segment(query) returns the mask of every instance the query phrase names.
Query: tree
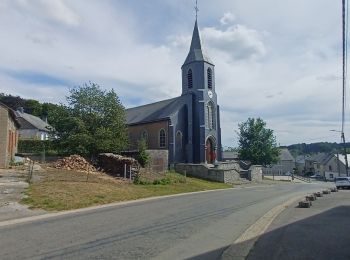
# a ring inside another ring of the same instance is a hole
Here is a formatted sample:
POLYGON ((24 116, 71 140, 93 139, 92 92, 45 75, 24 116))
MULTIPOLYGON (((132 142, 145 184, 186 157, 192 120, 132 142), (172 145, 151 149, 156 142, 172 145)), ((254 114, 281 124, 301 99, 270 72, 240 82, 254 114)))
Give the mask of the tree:
POLYGON ((254 164, 261 165, 265 166, 272 163, 277 162, 279 154, 279 149, 277 148, 275 136, 273 134, 273 130, 266 128, 266 123, 260 118, 255 119, 253 118, 248 118, 248 120, 238 125, 239 129, 239 132, 237 132, 239 139, 239 158, 243 160, 249 160, 254 164))
POLYGON ((57 138, 58 146, 66 153, 70 154, 75 153, 92 157, 102 152, 108 152, 117 153, 126 148, 128 141, 125 114, 125 110, 114 90, 106 91, 101 89, 99 85, 91 82, 70 90, 70 94, 67 98, 68 106, 59 106, 55 108, 51 106, 46 106, 48 115, 49 121, 55 129, 54 134, 57 138))

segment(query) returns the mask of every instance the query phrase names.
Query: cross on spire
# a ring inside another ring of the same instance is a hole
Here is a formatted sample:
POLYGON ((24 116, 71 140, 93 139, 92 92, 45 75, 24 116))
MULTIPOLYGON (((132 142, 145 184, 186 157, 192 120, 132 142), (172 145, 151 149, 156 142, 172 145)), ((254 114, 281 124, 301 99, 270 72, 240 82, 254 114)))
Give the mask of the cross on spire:
POLYGON ((197 20, 198 12, 199 12, 197 0, 196 0, 196 4, 194 10, 195 8, 196 16, 196 22, 197 20))

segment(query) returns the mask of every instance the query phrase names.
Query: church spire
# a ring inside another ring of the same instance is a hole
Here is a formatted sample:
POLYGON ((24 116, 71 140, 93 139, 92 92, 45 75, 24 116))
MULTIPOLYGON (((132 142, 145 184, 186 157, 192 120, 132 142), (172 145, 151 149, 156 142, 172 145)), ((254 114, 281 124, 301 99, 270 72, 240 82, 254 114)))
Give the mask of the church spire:
MULTIPOLYGON (((193 31, 190 49, 187 57, 184 63, 184 65, 195 61, 204 61, 212 64, 212 62, 209 57, 205 54, 202 48, 202 44, 198 27, 197 18, 197 13, 196 15, 196 19, 193 31)), ((198 7, 197 9, 196 7, 196 13, 197 11, 198 7)))

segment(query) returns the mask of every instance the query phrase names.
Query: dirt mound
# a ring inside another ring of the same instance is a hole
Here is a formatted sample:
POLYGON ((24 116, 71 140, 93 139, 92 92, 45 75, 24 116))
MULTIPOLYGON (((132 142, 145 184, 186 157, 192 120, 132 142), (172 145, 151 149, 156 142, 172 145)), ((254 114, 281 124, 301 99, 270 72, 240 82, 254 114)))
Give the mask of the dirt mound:
POLYGON ((82 157, 78 155, 72 155, 68 157, 66 157, 64 158, 59 160, 54 163, 54 167, 59 169, 74 170, 86 172, 91 172, 96 171, 95 167, 93 166, 86 160, 82 157))

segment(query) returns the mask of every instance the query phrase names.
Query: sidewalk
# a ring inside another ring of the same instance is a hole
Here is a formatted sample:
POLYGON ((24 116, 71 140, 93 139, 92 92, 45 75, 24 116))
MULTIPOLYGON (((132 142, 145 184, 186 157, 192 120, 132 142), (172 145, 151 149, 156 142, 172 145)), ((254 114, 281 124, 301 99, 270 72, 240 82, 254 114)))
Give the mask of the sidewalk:
POLYGON ((349 245, 350 237, 350 190, 340 190, 339 192, 326 195, 314 201, 311 208, 297 208, 295 204, 289 207, 280 214, 272 223, 265 233, 260 237, 251 250, 246 259, 250 260, 263 259, 276 260, 285 259, 350 259, 350 249, 349 245))
POLYGON ((28 184, 25 179, 26 177, 26 172, 14 169, 0 169, 0 221, 3 221, 12 219, 25 217, 37 215, 47 213, 42 210, 31 210, 26 206, 18 203, 24 195, 23 193, 28 186, 28 184))

